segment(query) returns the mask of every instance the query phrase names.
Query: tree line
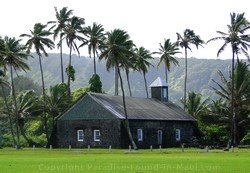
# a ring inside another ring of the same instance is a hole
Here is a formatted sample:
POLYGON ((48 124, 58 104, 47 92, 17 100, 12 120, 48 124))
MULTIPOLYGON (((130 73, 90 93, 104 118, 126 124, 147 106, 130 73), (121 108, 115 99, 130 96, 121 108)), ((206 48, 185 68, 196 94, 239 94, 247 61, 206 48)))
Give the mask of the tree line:
MULTIPOLYGON (((5 36, 0 38, 0 49, 1 85, 3 96, 3 105, 0 110, 7 120, 8 128, 12 137, 13 145, 20 149, 20 133, 31 146, 37 142, 26 136, 25 130, 27 119, 39 119, 42 128, 41 133, 45 134, 46 140, 50 139, 51 133, 54 126, 59 115, 77 99, 81 93, 88 91, 97 92, 103 92, 101 88, 102 84, 96 68, 96 61, 106 60, 106 69, 109 71, 114 69, 115 73, 114 81, 115 85, 115 95, 119 94, 118 86, 119 82, 123 98, 123 103, 125 118, 124 124, 129 135, 130 141, 134 148, 137 149, 130 130, 126 107, 126 100, 124 90, 124 79, 122 78, 121 71, 125 71, 130 96, 132 96, 129 74, 132 70, 141 72, 144 80, 145 91, 148 98, 148 87, 146 75, 149 68, 153 66, 150 62, 154 55, 160 56, 158 66, 163 63, 165 67, 166 82, 168 82, 168 73, 172 65, 178 65, 177 55, 181 53, 181 49, 184 49, 185 59, 185 74, 183 96, 181 99, 183 103, 183 109, 192 115, 197 118, 200 129, 205 131, 208 124, 204 117, 213 117, 217 108, 212 107, 216 105, 223 106, 223 111, 219 112, 222 117, 216 118, 228 118, 230 135, 230 145, 237 145, 247 132, 245 129, 239 136, 240 121, 244 121, 249 127, 249 66, 245 63, 240 61, 240 55, 246 56, 249 59, 248 49, 250 45, 250 36, 247 32, 250 27, 249 21, 244 17, 244 13, 240 14, 232 13, 230 15, 231 22, 228 26, 228 32, 216 31, 220 35, 205 42, 192 29, 185 29, 183 33, 177 33, 177 40, 173 42, 169 39, 164 39, 163 43, 159 43, 159 50, 152 52, 145 48, 136 46, 126 31, 121 29, 116 29, 106 32, 101 24, 94 23, 90 26, 85 26, 85 20, 84 18, 73 15, 73 11, 65 7, 59 10, 55 7, 55 12, 56 20, 47 22, 46 24, 36 23, 30 33, 26 34, 21 34, 19 38, 5 36), (192 92, 188 93, 186 88, 187 80, 188 52, 192 50, 191 46, 194 45, 197 49, 206 45, 204 44, 221 39, 224 43, 218 52, 218 56, 223 52, 227 45, 231 46, 232 52, 232 62, 230 74, 230 78, 226 79, 222 73, 219 73, 222 83, 215 81, 219 88, 214 88, 215 92, 222 97, 220 101, 213 101, 214 105, 208 105, 202 100, 200 95, 192 92), (33 49, 38 56, 41 78, 42 93, 40 97, 33 91, 27 91, 16 93, 16 89, 14 83, 14 75, 21 71, 29 71, 29 67, 26 60, 33 57, 30 53, 33 49), (72 93, 71 88, 71 84, 75 79, 75 70, 72 64, 72 52, 80 53, 80 49, 87 47, 90 58, 93 58, 93 75, 90 81, 90 88, 82 88, 72 93), (60 67, 61 83, 47 89, 45 88, 44 75, 42 61, 42 56, 48 56, 47 49, 60 48, 60 67), (63 70, 63 60, 62 56, 64 42, 70 50, 67 68, 63 70), (21 39, 26 41, 25 45, 21 45, 21 39), (67 76, 65 81, 64 71, 66 71, 67 76), (10 83, 7 81, 10 76, 10 83), (5 92, 9 89, 10 92, 5 92)), ((218 122, 211 121, 213 124, 218 122)))

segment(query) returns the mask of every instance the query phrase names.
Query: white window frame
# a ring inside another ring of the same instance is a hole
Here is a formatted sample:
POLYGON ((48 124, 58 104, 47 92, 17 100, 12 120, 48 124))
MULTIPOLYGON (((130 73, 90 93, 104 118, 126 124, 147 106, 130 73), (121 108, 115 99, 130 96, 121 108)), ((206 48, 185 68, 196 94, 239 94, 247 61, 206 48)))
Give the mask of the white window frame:
POLYGON ((180 129, 176 129, 175 131, 175 135, 176 141, 180 141, 181 139, 181 130, 180 129))
POLYGON ((143 130, 141 129, 137 129, 137 135, 138 141, 143 141, 143 130))
POLYGON ((77 141, 80 142, 84 141, 84 133, 83 129, 79 129, 78 131, 77 129, 77 141), (80 137, 80 133, 82 133, 82 140, 80 137))
POLYGON ((100 142, 100 135, 101 137, 100 132, 100 130, 94 130, 94 141, 98 142, 99 140, 100 142), (97 138, 97 133, 99 133, 99 138, 97 138))

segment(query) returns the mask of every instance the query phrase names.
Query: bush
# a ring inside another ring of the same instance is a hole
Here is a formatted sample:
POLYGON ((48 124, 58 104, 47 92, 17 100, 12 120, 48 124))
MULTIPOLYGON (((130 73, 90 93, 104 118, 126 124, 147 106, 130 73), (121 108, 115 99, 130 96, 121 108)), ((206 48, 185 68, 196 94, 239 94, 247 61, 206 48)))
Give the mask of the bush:
POLYGON ((202 131, 204 135, 201 140, 201 142, 203 145, 220 146, 225 146, 227 143, 229 138, 228 134, 229 135, 227 130, 226 127, 213 124, 215 125, 210 125, 203 128, 202 131))
MULTIPOLYGON (((38 147, 45 147, 47 143, 46 137, 45 134, 43 134, 39 136, 29 136, 29 138, 30 138, 36 143, 38 147)), ((12 145, 14 144, 13 143, 12 136, 8 134, 4 134, 3 137, 2 143, 2 147, 16 147, 12 145)), ((20 143, 21 147, 29 147, 29 146, 26 140, 21 136, 20 137, 20 143)))
POLYGON ((39 120, 32 120, 34 121, 30 121, 27 127, 26 131, 29 136, 38 136, 42 134, 43 132, 43 123, 39 120))
MULTIPOLYGON (((13 142, 12 137, 10 134, 4 134, 3 137, 2 143, 2 147, 14 147, 16 146, 13 146, 13 142)), ((28 147, 28 144, 26 140, 21 136, 20 137, 20 143, 21 147, 28 147)))

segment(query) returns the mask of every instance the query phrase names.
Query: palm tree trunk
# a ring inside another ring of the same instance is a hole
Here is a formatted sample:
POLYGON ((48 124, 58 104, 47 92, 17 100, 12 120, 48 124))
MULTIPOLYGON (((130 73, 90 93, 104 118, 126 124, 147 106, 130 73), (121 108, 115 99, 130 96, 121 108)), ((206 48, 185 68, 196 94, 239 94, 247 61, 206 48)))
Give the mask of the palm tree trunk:
POLYGON ((185 48, 185 73, 184 88, 184 98, 183 99, 184 103, 183 101, 184 105, 182 106, 185 108, 183 108, 185 112, 186 102, 186 96, 187 88, 186 90, 187 86, 187 48, 185 48))
POLYGON ((96 76, 96 63, 95 54, 95 50, 93 48, 94 61, 94 73, 96 76))
POLYGON ((115 96, 118 96, 119 92, 118 94, 118 68, 119 67, 115 66, 115 96))
POLYGON ((39 63, 41 75, 42 85, 42 91, 44 92, 42 92, 44 99, 45 99, 44 95, 45 97, 45 86, 43 73, 43 69, 41 59, 41 55, 39 55, 39 63))
POLYGON ((14 134, 13 126, 12 117, 11 119, 10 109, 8 104, 6 95, 5 94, 3 85, 1 82, 1 87, 3 94, 4 102, 7 109, 9 122, 10 129, 12 137, 13 142, 13 146, 15 146, 16 142, 14 134))
POLYGON ((11 76, 11 81, 12 91, 12 95, 14 103, 14 107, 16 122, 16 133, 17 137, 16 148, 19 149, 20 149, 20 136, 18 124, 19 124, 19 119, 17 109, 17 104, 15 92, 14 82, 13 75, 13 68, 14 67, 10 66, 11 76))
POLYGON ((130 83, 129 73, 129 69, 125 69, 126 73, 126 75, 128 86, 129 91, 130 95, 131 98, 132 96, 132 95, 130 83))
POLYGON ((143 73, 144 81, 146 92, 147 98, 149 98, 148 89, 146 78, 146 75, 144 71, 143 73))
POLYGON ((64 82, 64 76, 63 63, 62 50, 62 38, 60 38, 60 53, 61 67, 61 78, 63 84, 64 82))
POLYGON ((132 136, 132 134, 130 128, 128 119, 126 106, 125 95, 123 85, 123 83, 119 67, 117 69, 120 80, 121 87, 122 93, 123 103, 125 118, 125 122, 124 124, 126 129, 128 133, 129 139, 134 149, 137 150, 137 147, 132 136))
POLYGON ((165 66, 165 70, 166 80, 167 85, 168 83, 168 72, 166 64, 165 66))
MULTIPOLYGON (((71 97, 70 80, 70 74, 69 73, 71 72, 68 71, 68 75, 67 88, 68 86, 67 91, 67 95, 69 101, 71 97)), ((69 71, 70 66, 71 66, 72 52, 72 43, 70 46, 70 50, 69 61, 68 69, 69 71)))
POLYGON ((43 113, 44 129, 45 127, 44 131, 45 129, 45 133, 47 141, 48 142, 50 137, 49 136, 48 123, 48 119, 45 113, 43 113))
POLYGON ((232 132, 233 132, 232 136, 233 140, 232 143, 233 141, 233 146, 236 146, 237 144, 237 123, 234 104, 234 81, 235 83, 234 78, 234 72, 235 66, 234 68, 235 64, 234 66, 235 56, 234 58, 235 53, 233 49, 232 67, 232 80, 231 95, 231 110, 232 120, 233 128, 232 132))
MULTIPOLYGON (((42 95, 44 103, 45 104, 45 85, 43 71, 42 63, 41 59, 41 55, 39 55, 39 63, 41 76, 42 84, 42 95)), ((44 122, 44 128, 47 141, 49 138, 48 130, 48 126, 46 122, 44 122)), ((45 106, 44 104, 43 106, 43 118, 46 119, 45 111, 44 108, 45 110, 45 106)))

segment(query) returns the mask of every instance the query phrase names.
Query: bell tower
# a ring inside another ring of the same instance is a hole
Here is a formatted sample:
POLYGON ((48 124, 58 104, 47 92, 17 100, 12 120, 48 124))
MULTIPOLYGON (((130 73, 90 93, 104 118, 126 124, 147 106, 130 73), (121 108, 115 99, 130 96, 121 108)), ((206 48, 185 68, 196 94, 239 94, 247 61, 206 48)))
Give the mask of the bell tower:
POLYGON ((159 77, 150 85, 151 91, 151 98, 153 98, 163 102, 167 102, 168 100, 168 84, 163 80, 159 77))

